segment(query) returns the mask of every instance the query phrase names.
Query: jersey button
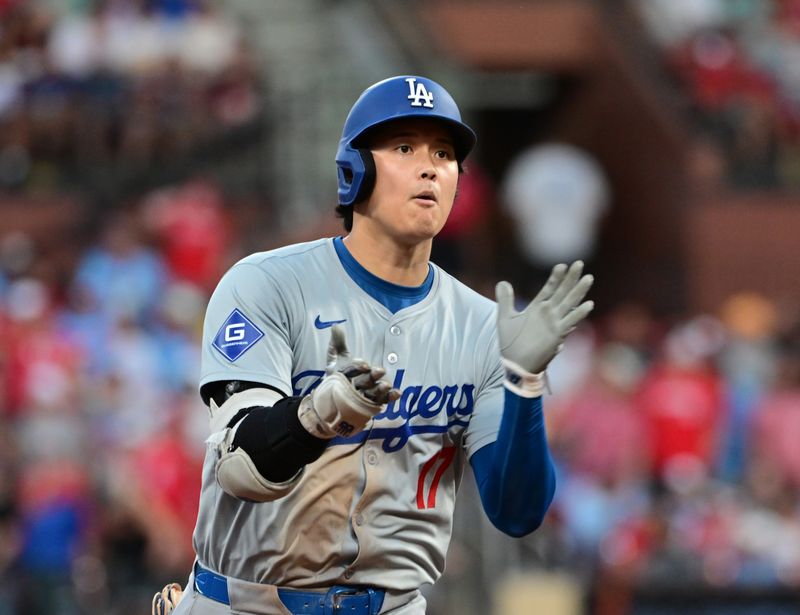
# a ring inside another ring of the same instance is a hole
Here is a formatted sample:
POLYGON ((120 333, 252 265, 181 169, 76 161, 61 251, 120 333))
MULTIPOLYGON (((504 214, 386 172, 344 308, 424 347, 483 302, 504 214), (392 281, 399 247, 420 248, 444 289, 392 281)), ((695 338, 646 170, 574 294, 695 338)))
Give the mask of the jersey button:
POLYGON ((394 325, 390 327, 390 333, 395 336, 399 336, 401 334, 401 330, 399 326, 395 325, 394 325))
POLYGON ((364 521, 365 520, 363 515, 359 513, 355 518, 355 522, 357 526, 359 526, 363 525, 364 521))
POLYGON ((397 354, 393 352, 390 352, 387 356, 387 360, 390 364, 394 364, 398 361, 398 357, 399 358, 397 354))
POLYGON ((349 580, 353 576, 354 572, 352 568, 347 568, 344 573, 344 577, 349 580))
POLYGON ((378 460, 377 455, 375 452, 370 450, 367 454, 366 457, 367 463, 371 465, 376 465, 378 460))

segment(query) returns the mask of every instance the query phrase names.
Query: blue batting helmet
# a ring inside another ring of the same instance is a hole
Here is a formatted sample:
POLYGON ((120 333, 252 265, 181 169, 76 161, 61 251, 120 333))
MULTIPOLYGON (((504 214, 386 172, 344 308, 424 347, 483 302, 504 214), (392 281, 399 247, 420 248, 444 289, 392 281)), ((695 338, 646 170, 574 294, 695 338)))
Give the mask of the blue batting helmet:
POLYGON ((445 123, 453 135, 456 158, 460 165, 475 145, 476 139, 474 131, 462 121, 459 109, 452 97, 441 85, 429 79, 418 76, 397 76, 378 82, 364 91, 352 107, 345 122, 336 157, 338 180, 338 199, 340 205, 349 206, 366 198, 372 190, 375 178, 374 162, 370 150, 361 148, 359 140, 371 129, 391 121, 404 118, 432 118, 445 123))

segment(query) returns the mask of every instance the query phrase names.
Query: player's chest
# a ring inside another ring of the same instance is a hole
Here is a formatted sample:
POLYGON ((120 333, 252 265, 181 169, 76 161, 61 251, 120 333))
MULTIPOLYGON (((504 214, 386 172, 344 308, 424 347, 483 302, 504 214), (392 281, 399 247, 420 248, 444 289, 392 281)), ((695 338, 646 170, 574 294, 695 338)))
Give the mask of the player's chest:
POLYGON ((402 392, 400 399, 388 404, 385 410, 375 417, 373 427, 405 443, 411 434, 454 432, 462 430, 468 423, 476 398, 476 379, 474 371, 474 349, 469 349, 463 335, 456 334, 456 328, 448 325, 447 320, 405 316, 389 319, 355 315, 341 310, 331 315, 314 316, 302 330, 296 344, 292 377, 293 395, 305 395, 315 388, 324 375, 324 363, 330 335, 330 323, 334 322, 344 330, 350 355, 386 368, 386 379, 402 392))

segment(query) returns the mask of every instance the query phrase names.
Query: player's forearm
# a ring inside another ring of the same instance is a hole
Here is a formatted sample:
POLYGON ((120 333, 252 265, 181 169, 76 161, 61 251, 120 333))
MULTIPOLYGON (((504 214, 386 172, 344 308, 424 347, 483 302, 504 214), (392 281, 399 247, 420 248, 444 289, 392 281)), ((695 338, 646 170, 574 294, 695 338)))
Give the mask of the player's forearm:
POLYGON ((237 498, 254 502, 273 501, 285 496, 295 488, 303 473, 305 466, 320 456, 328 442, 313 437, 298 424, 297 409, 300 401, 298 397, 281 398, 281 394, 269 389, 256 387, 234 393, 220 406, 214 398, 210 399, 210 435, 206 442, 214 447, 216 458, 215 474, 218 483, 226 493, 237 498))
POLYGON ((234 447, 240 447, 250 456, 256 468, 263 477, 272 482, 281 482, 289 480, 294 476, 306 465, 316 460, 322 453, 327 445, 327 441, 315 437, 308 433, 299 421, 297 409, 301 401, 300 397, 290 397, 281 400, 273 406, 253 408, 242 421, 233 441, 234 447))
POLYGON ((503 416, 497 440, 476 452, 471 459, 485 512, 494 525, 503 532, 513 536, 524 536, 540 526, 553 498, 555 490, 555 473, 546 438, 541 397, 525 398, 506 390, 503 416))
POLYGON ((279 499, 292 491, 301 479, 306 466, 319 458, 333 437, 357 433, 390 402, 399 398, 401 392, 382 379, 386 370, 359 359, 350 359, 343 329, 333 325, 327 356, 326 375, 311 393, 302 397, 282 397, 280 392, 256 383, 222 382, 208 389, 211 418, 211 435, 207 441, 216 447, 217 456, 216 473, 217 481, 226 493, 247 501, 264 502, 279 499))

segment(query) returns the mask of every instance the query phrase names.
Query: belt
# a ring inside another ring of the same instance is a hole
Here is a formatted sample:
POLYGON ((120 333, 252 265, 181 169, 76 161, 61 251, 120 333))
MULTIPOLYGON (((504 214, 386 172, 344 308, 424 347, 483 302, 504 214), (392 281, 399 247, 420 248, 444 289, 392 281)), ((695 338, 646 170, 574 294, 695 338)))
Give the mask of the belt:
MULTIPOLYGON (((342 613, 349 615, 377 615, 383 603, 385 592, 376 588, 345 586, 334 586, 325 591, 316 592, 282 588, 278 588, 278 594, 285 607, 295 615, 331 615, 342 613)), ((226 577, 204 568, 195 562, 194 571, 194 584, 196 591, 205 597, 230 606, 230 601, 226 577)))

